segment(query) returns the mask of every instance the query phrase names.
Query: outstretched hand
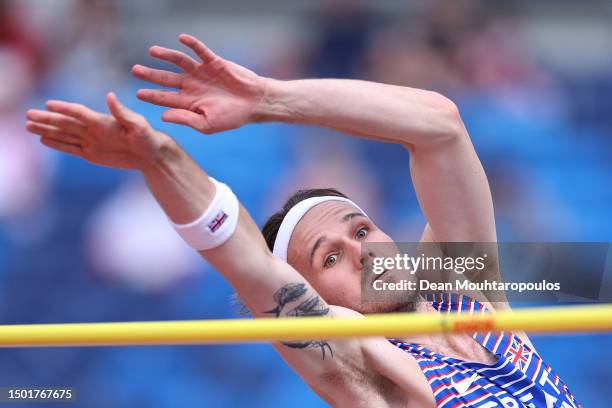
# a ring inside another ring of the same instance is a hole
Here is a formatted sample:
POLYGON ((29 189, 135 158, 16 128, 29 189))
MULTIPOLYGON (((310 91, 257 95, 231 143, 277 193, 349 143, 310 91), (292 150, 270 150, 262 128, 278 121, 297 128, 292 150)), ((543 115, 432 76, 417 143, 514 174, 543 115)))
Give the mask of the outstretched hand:
POLYGON ((47 102, 47 111, 31 109, 27 113, 26 128, 31 132, 41 136, 41 143, 56 150, 82 157, 93 163, 118 168, 138 169, 143 170, 153 162, 159 155, 162 148, 171 138, 153 129, 145 118, 122 105, 113 93, 108 93, 107 102, 111 115, 107 115, 96 112, 82 105, 54 100, 47 102))
POLYGON ((240 127, 252 120, 257 106, 265 94, 265 79, 244 67, 223 59, 215 54, 204 44, 192 36, 184 34, 179 36, 180 42, 192 49, 201 60, 199 63, 183 52, 158 46, 150 47, 150 55, 154 57, 174 64, 185 72, 179 73, 155 69, 136 64, 132 70, 133 74, 140 79, 177 90, 173 91, 142 89, 136 95, 142 100, 154 104, 172 108, 163 114, 162 120, 189 126, 203 133, 208 134, 240 127))

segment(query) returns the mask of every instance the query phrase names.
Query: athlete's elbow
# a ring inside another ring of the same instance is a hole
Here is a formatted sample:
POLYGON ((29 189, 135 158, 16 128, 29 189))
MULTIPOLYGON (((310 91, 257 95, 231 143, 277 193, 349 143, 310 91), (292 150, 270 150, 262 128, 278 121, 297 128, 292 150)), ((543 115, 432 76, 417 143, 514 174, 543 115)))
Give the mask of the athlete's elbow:
POLYGON ((437 126, 435 131, 441 140, 455 140, 462 137, 466 137, 467 134, 462 120, 458 106, 450 99, 438 93, 432 92, 432 104, 434 108, 437 126))

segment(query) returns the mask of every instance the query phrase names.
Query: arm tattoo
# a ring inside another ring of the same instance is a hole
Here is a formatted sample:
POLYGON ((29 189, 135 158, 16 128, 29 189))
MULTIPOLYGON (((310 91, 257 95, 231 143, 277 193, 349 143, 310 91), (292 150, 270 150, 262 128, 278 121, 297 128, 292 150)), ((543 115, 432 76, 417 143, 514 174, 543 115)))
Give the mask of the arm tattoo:
POLYGON ((274 293, 273 297, 277 305, 275 308, 264 312, 274 314, 279 317, 281 312, 285 305, 296 300, 305 294, 307 291, 306 285, 302 283, 292 283, 283 286, 278 290, 274 293))
POLYGON ((329 312, 329 308, 320 300, 319 296, 315 295, 303 302, 287 313, 288 316, 292 317, 315 316, 326 316, 329 312))
MULTIPOLYGON (((275 292, 273 297, 278 306, 264 313, 275 314, 278 318, 286 304, 302 299, 307 292, 307 288, 305 284, 301 283, 292 283, 283 286, 275 292)), ((329 307, 322 301, 318 295, 314 295, 303 301, 295 307, 287 312, 287 316, 292 317, 317 316, 325 316, 329 314, 329 307)), ((310 341, 288 342, 280 342, 285 346, 296 349, 316 348, 320 348, 324 360, 326 356, 326 348, 333 359, 333 352, 328 342, 321 340, 308 340, 310 341)))

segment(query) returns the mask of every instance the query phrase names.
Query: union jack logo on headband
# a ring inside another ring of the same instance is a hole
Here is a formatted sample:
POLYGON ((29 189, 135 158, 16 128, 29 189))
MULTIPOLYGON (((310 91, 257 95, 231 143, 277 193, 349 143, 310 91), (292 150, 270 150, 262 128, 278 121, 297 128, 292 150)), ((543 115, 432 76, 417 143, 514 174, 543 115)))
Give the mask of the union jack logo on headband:
POLYGON ((217 215, 208 225, 209 230, 213 233, 221 227, 228 217, 228 216, 222 209, 217 215))

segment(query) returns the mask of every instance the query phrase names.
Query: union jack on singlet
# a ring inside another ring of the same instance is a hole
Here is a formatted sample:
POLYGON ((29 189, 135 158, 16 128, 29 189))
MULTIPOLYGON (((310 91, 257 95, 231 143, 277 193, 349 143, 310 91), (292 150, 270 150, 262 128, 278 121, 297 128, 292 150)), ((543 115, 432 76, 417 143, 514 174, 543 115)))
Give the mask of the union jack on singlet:
MULTIPOLYGON (((473 338, 499 359, 492 365, 466 361, 441 355, 417 344, 402 342, 398 340, 389 340, 396 346, 410 353, 414 357, 430 384, 438 407, 451 408, 465 407, 486 408, 500 407, 505 408, 523 407, 532 408, 564 408, 581 407, 562 380, 552 371, 549 365, 542 360, 540 356, 517 336, 510 332, 474 333, 473 338)), ((486 307, 479 302, 466 296, 454 294, 431 295, 427 299, 437 311, 448 313, 486 313, 486 307)))

